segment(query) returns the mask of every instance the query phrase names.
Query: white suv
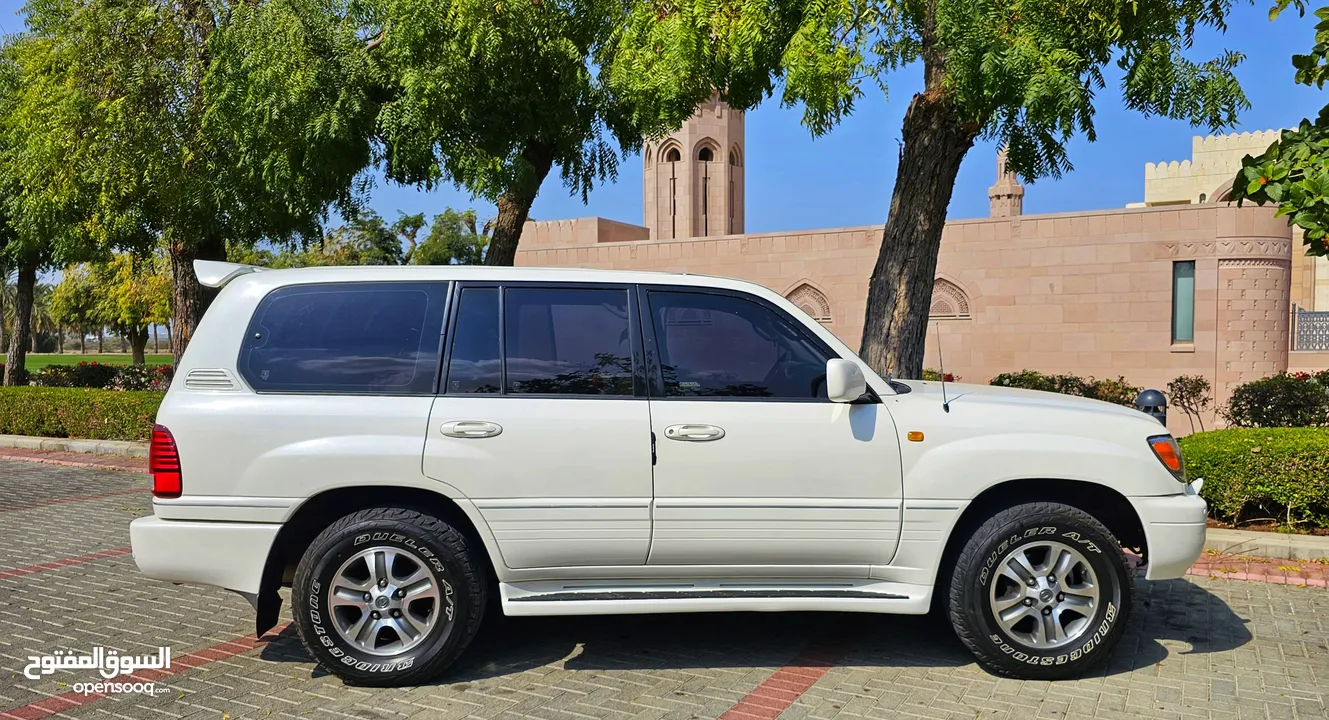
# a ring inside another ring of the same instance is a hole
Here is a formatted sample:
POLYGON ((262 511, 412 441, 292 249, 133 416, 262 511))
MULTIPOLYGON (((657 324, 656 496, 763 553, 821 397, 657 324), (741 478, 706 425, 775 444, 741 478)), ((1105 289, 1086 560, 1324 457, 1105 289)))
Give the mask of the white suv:
POLYGON ((280 586, 290 585, 295 622, 311 654, 348 684, 416 685, 440 673, 467 647, 494 597, 508 616, 719 611, 838 611, 920 614, 939 607, 985 669, 1014 677, 1052 679, 1078 674, 1107 654, 1121 636, 1131 606, 1135 555, 1151 579, 1180 577, 1202 550, 1206 506, 1186 478, 1176 443, 1155 420, 1133 409, 1046 393, 881 378, 828 331, 780 295, 746 282, 686 274, 464 267, 258 269, 225 263, 197 262, 201 283, 224 287, 197 329, 158 415, 152 446, 154 513, 131 524, 134 558, 150 578, 228 587, 252 601, 260 634, 277 622, 280 586))

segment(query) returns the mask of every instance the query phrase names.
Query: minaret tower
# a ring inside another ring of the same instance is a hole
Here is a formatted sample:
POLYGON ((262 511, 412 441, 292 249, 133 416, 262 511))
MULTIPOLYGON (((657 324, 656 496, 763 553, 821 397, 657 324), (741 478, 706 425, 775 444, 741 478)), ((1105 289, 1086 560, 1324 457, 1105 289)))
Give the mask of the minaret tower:
POLYGON ((1024 189, 1015 173, 1006 171, 1006 152, 1004 148, 997 152, 997 180, 995 185, 989 188, 990 208, 990 216, 994 218, 1002 218, 1022 215, 1022 201, 1024 193, 1024 189))
POLYGON ((742 113, 734 111, 717 97, 712 97, 676 132, 659 142, 648 143, 643 150, 644 225, 649 228, 651 240, 740 234, 744 232, 744 118, 742 113))

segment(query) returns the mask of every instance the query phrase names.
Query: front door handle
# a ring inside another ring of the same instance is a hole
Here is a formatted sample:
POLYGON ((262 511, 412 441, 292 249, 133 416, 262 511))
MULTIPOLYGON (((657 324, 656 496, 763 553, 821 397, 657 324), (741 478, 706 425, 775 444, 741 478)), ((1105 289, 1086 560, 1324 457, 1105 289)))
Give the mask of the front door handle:
POLYGON ((725 431, 717 426, 702 424, 682 424, 669 426, 665 430, 665 438, 675 440, 699 442, 717 440, 724 437, 725 431))
POLYGON ((461 438, 484 438, 498 436, 502 431, 502 427, 495 423, 484 421, 454 421, 443 424, 440 429, 442 434, 450 437, 461 438))

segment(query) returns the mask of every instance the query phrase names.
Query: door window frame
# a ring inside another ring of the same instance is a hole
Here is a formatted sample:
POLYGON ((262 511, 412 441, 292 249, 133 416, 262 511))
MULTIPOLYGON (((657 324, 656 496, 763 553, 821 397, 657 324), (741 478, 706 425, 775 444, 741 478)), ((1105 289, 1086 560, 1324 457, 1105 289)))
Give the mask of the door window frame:
POLYGON ((829 398, 801 398, 746 396, 672 396, 665 393, 660 357, 657 331, 649 299, 649 293, 699 294, 721 296, 752 303, 775 314, 787 323, 828 360, 843 357, 788 312, 765 299, 746 292, 722 288, 682 285, 637 284, 636 288, 646 363, 645 369, 649 384, 648 391, 651 400, 681 401, 738 402, 829 403, 829 398))
POLYGON ((557 281, 496 281, 458 281, 453 283, 447 305, 448 314, 444 323, 443 351, 434 393, 440 397, 459 398, 578 399, 613 400, 644 399, 648 398, 648 383, 640 320, 639 297, 632 283, 557 281), (508 391, 506 343, 506 289, 622 290, 627 298, 629 345, 632 355, 633 379, 633 395, 576 394, 570 393, 517 393, 508 391), (451 363, 456 319, 460 309, 460 296, 463 289, 496 289, 498 296, 499 350, 500 372, 498 393, 447 393, 447 376, 451 363))

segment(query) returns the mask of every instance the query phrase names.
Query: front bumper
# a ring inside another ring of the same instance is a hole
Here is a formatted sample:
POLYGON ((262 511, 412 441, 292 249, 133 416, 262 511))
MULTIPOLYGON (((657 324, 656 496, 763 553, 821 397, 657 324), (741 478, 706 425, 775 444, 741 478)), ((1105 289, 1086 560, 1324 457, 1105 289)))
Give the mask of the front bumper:
POLYGON ((1183 577, 1204 550, 1207 504, 1198 494, 1198 485, 1187 485, 1183 494, 1164 496, 1132 497, 1128 498, 1139 516, 1146 538, 1148 557, 1146 578, 1152 580, 1183 577))
POLYGON ((268 555, 281 524, 165 520, 154 516, 135 519, 130 526, 132 554, 141 572, 151 578, 178 583, 190 583, 216 586, 254 596, 259 592, 261 579, 268 555))

